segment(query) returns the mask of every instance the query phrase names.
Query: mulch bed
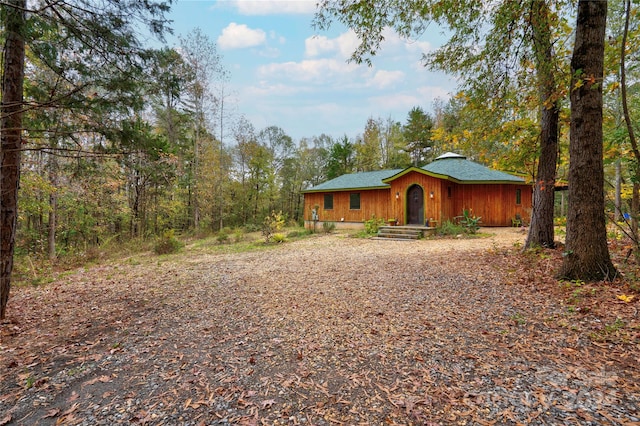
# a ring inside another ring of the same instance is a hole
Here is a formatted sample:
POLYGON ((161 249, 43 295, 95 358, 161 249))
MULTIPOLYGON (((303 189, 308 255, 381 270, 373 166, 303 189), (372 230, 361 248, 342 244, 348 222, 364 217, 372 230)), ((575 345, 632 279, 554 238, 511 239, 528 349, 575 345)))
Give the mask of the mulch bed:
POLYGON ((138 260, 81 269, 45 286, 13 288, 8 320, 0 328, 0 424, 52 425, 171 424, 198 425, 255 424, 310 425, 355 424, 476 425, 505 424, 640 424, 640 323, 633 283, 622 281, 609 284, 562 283, 552 278, 561 256, 559 249, 523 254, 513 248, 497 246, 468 250, 446 241, 398 242, 319 236, 256 252, 229 254, 194 251, 167 257, 148 256, 138 260))

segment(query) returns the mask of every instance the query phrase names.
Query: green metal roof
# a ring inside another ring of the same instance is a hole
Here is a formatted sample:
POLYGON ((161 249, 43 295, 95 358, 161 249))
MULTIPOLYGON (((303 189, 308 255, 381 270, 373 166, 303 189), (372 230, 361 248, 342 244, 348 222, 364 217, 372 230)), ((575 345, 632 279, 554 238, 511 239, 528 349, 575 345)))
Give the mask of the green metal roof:
POLYGON ((421 168, 428 172, 447 176, 452 180, 462 183, 525 183, 525 179, 503 172, 494 170, 482 165, 466 159, 465 157, 450 153, 447 153, 421 168))
POLYGON ((315 192, 358 189, 366 189, 387 188, 390 186, 381 181, 400 172, 404 169, 394 169, 392 170, 383 170, 350 174, 343 175, 313 187, 303 192, 315 192))
POLYGON ((313 187, 302 192, 317 192, 362 189, 370 189, 387 188, 392 180, 412 171, 423 173, 442 179, 447 179, 459 183, 517 183, 522 184, 526 183, 524 179, 502 172, 494 170, 469 160, 458 154, 449 152, 437 158, 431 163, 421 168, 410 167, 406 169, 398 169, 346 174, 313 187))

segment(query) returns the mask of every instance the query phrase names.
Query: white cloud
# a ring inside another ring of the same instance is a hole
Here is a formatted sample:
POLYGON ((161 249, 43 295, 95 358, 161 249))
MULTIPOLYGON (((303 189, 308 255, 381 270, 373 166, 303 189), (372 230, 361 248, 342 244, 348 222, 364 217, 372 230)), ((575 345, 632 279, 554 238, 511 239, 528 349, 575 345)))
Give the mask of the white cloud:
POLYGON ((258 97, 262 97, 267 98, 275 96, 295 96, 310 91, 310 89, 306 87, 287 85, 289 84, 271 84, 266 81, 259 81, 258 85, 254 85, 242 88, 242 93, 249 99, 254 99, 258 97))
POLYGON ((313 14, 316 9, 316 0, 233 0, 229 2, 235 7, 241 15, 262 15, 285 14, 313 14))
POLYGON ((349 30, 335 38, 331 39, 325 36, 318 36, 310 37, 305 40, 305 56, 310 58, 321 56, 325 54, 334 54, 340 58, 345 59, 349 58, 358 46, 359 42, 357 35, 353 31, 349 30))
POLYGON ((444 88, 435 86, 420 86, 410 93, 407 92, 391 94, 380 96, 374 96, 369 98, 372 104, 376 106, 379 111, 392 110, 403 110, 408 112, 413 106, 420 106, 429 111, 433 102, 436 98, 447 99, 451 96, 444 88))
POLYGON ((423 99, 427 99, 430 103, 434 100, 438 98, 447 99, 451 97, 451 92, 440 86, 422 86, 417 89, 417 91, 423 99))
POLYGON ((387 88, 395 84, 403 81, 405 77, 405 73, 401 71, 392 71, 380 70, 375 72, 373 76, 367 83, 368 86, 373 87, 377 89, 382 89, 387 88))
POLYGON ((218 46, 224 50, 235 49, 239 49, 263 45, 266 41, 266 33, 260 29, 252 29, 244 24, 239 24, 232 22, 227 27, 222 30, 222 34, 218 37, 217 42, 218 46))
POLYGON ((294 62, 274 63, 258 67, 257 73, 260 78, 269 79, 286 79, 290 81, 307 82, 321 84, 326 82, 337 76, 344 76, 356 70, 358 66, 353 64, 349 64, 343 61, 334 59, 319 59, 315 60, 304 60, 300 62, 294 62))

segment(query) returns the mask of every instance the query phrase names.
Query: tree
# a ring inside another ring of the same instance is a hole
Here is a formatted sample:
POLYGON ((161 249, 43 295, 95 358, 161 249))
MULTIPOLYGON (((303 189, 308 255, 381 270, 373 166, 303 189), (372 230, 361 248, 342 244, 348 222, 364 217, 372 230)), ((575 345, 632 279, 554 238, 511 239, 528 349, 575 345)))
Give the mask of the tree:
POLYGON ((10 284, 15 246, 15 236, 18 216, 17 203, 21 160, 24 68, 26 20, 25 18, 26 0, 10 0, 2 8, 3 26, 5 33, 5 45, 3 63, 2 94, 0 108, 0 241, 0 321, 5 318, 10 289, 10 284))
POLYGON ((558 129, 560 112, 559 98, 554 67, 556 62, 554 58, 553 41, 551 33, 553 20, 550 8, 546 0, 536 0, 531 3, 530 19, 533 38, 533 50, 537 74, 540 110, 540 154, 534 186, 531 220, 529 231, 525 244, 525 248, 532 248, 536 246, 549 247, 555 247, 554 232, 554 212, 556 171, 559 133, 558 129))
POLYGON ((371 117, 369 117, 367 121, 363 135, 358 138, 354 146, 355 152, 355 166, 358 171, 370 171, 379 170, 381 166, 381 129, 378 122, 371 117))
POLYGON ((285 161, 291 158, 295 150, 295 146, 292 139, 282 128, 275 126, 269 126, 259 132, 257 136, 257 140, 268 149, 273 159, 273 166, 276 173, 278 173, 284 166, 285 161))
POLYGON ((303 185, 303 189, 318 185, 327 179, 327 174, 329 163, 330 150, 334 143, 333 139, 325 133, 310 139, 302 139, 300 142, 297 156, 301 163, 301 169, 303 185))
POLYGON ((341 175, 353 172, 355 151, 353 144, 345 134, 340 142, 338 141, 334 142, 329 149, 329 157, 327 163, 327 172, 326 179, 332 179, 341 175))
MULTIPOLYGON (((32 104, 29 108, 62 107, 90 112, 99 107, 105 108, 137 101, 134 91, 127 97, 121 96, 124 88, 134 85, 145 53, 139 44, 133 22, 145 22, 156 35, 166 31, 164 13, 169 10, 166 2, 122 2, 115 0, 107 0, 97 3, 90 0, 59 2, 34 1, 29 3, 30 11, 25 0, 9 0, 1 4, 0 17, 5 36, 5 44, 2 73, 2 97, 0 129, 1 148, 0 223, 0 319, 5 317, 10 288, 17 218, 17 201, 23 143, 23 112, 26 106, 23 97, 23 89, 25 74, 25 44, 30 45, 30 52, 51 70, 61 76, 72 89, 61 93, 53 87, 45 104, 32 104)), ((102 127, 101 121, 95 121, 95 129, 102 127)))
POLYGON ((382 158, 382 169, 404 168, 410 165, 411 161, 408 153, 404 151, 405 141, 402 131, 402 124, 389 118, 384 121, 380 119, 379 124, 381 131, 380 139, 382 158))
POLYGON ((428 162, 428 158, 432 156, 433 146, 432 135, 431 135, 434 123, 433 118, 420 107, 413 107, 408 114, 407 121, 403 128, 403 135, 406 142, 406 146, 404 150, 409 153, 413 161, 414 166, 428 162))
MULTIPOLYGON (((632 177, 633 186, 632 193, 631 213, 632 219, 631 234, 637 249, 640 244, 638 236, 638 215, 640 215, 640 152, 633 125, 628 98, 626 61, 628 48, 627 43, 628 39, 631 14, 631 0, 626 0, 624 4, 625 13, 624 26, 620 50, 620 90, 623 115, 629 140, 635 161, 634 161, 632 177)), ((636 257, 640 256, 637 252, 636 257)))
POLYGON ((569 187, 569 198, 570 206, 567 217, 566 253, 559 275, 568 279, 578 279, 587 281, 608 280, 614 279, 617 272, 610 259, 607 243, 604 206, 603 137, 602 123, 603 106, 602 89, 604 66, 604 53, 607 7, 607 0, 579 0, 574 50, 571 61, 571 117, 569 187))
POLYGON ((216 45, 199 29, 195 29, 185 38, 181 38, 181 47, 185 62, 189 65, 194 77, 188 90, 192 109, 195 117, 193 124, 193 157, 191 174, 192 180, 190 184, 191 190, 190 204, 192 207, 193 225, 196 231, 199 227, 200 214, 199 201, 198 176, 200 172, 200 155, 203 136, 207 131, 208 126, 214 122, 212 109, 217 105, 212 93, 212 84, 217 75, 221 74, 220 57, 217 52, 216 45))

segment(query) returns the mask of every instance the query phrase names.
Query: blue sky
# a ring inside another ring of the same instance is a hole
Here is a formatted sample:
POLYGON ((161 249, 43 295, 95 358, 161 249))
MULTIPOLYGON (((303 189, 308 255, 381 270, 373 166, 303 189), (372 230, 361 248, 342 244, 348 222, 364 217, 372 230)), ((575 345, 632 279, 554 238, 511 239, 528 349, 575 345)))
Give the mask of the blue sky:
MULTIPOLYGON (((175 36, 186 36, 195 28, 202 30, 216 45, 225 67, 231 73, 228 88, 236 115, 244 115, 258 130, 273 125, 280 127, 296 141, 325 133, 336 138, 346 135, 353 138, 362 133, 368 118, 389 118, 404 123, 410 109, 417 105, 430 112, 435 98, 447 99, 455 89, 455 78, 426 70, 420 63, 421 55, 443 42, 442 32, 436 28, 411 41, 401 40, 390 31, 387 35, 383 48, 373 60, 373 67, 346 62, 358 42, 354 33, 335 23, 330 31, 320 32, 312 27, 316 0, 232 0, 214 1, 180 0, 173 5, 171 15, 175 36)), ((177 37, 168 37, 169 45, 177 45, 177 37)))

